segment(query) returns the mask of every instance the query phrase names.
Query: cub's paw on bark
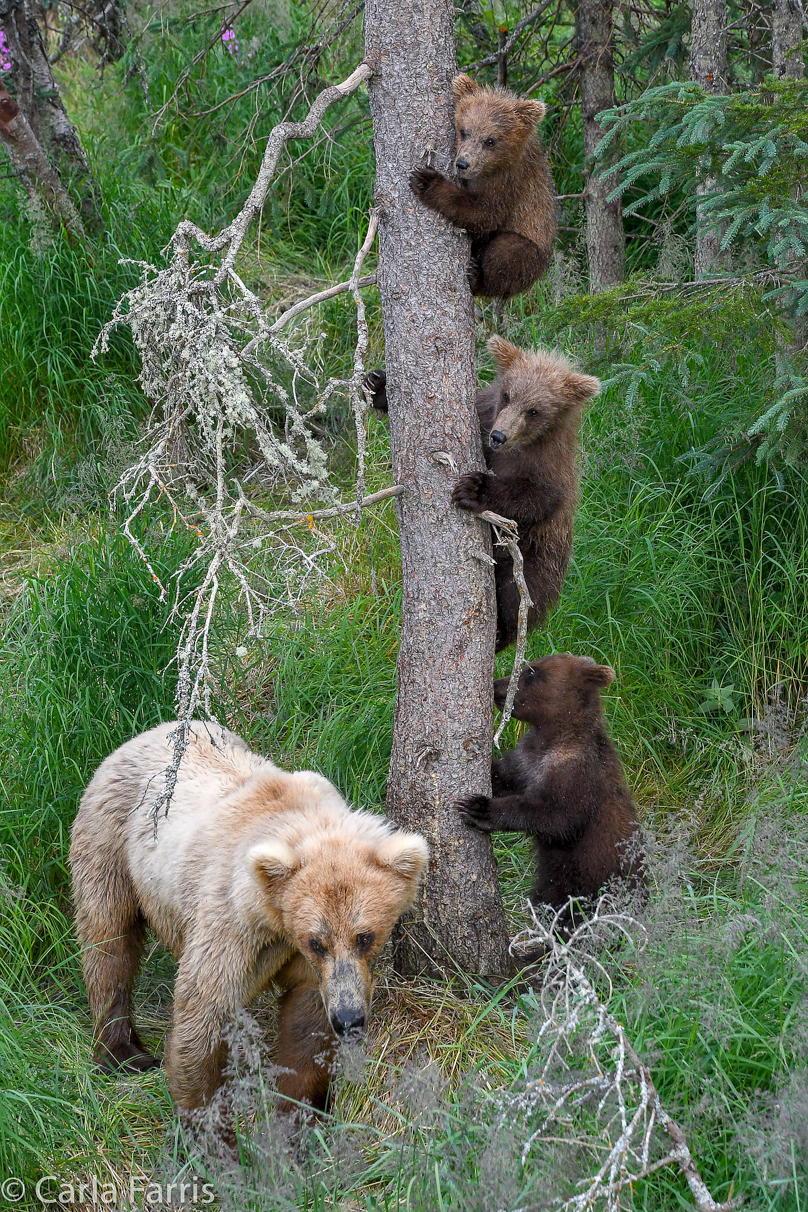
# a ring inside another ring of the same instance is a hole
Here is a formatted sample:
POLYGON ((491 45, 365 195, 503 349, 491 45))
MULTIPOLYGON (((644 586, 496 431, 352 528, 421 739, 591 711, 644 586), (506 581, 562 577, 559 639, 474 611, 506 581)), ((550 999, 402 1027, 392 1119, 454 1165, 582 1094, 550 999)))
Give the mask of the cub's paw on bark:
POLYGON ((422 198, 430 188, 446 180, 446 178, 438 171, 434 169, 426 167, 420 167, 412 170, 409 179, 410 188, 417 197, 422 198))
POLYGON ((483 832, 491 832, 494 826, 494 822, 491 810, 491 801, 489 797, 481 795, 465 797, 457 803, 457 809, 464 823, 471 827, 483 832))
POLYGON ((488 475, 484 472, 474 472, 463 475, 459 478, 452 492, 452 502, 456 507, 476 512, 481 512, 488 508, 488 475))

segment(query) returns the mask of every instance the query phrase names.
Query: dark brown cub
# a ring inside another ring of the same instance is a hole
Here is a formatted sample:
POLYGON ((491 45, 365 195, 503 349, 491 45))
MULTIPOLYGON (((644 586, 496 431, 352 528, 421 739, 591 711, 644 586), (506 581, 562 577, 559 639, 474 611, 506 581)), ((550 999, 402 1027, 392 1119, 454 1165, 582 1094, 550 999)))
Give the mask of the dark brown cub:
MULTIPOLYGON (((571 897, 591 902, 605 886, 619 882, 640 893, 645 888, 643 866, 637 843, 638 822, 618 754, 608 734, 599 691, 614 680, 613 670, 586 657, 555 654, 529 664, 520 675, 512 716, 533 726, 516 747, 492 765, 492 797, 478 796, 463 800, 457 807, 465 823, 484 832, 507 831, 523 832, 535 840, 536 875, 531 895, 532 904, 562 909, 571 897)), ((504 705, 509 678, 494 682, 494 701, 499 706, 504 705)))

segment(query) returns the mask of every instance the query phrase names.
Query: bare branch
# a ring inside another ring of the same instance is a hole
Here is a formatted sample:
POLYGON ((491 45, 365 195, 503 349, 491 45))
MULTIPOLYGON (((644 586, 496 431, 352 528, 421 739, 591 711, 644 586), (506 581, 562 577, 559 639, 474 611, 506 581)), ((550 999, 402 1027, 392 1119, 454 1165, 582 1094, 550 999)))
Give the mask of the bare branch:
MULTIPOLYGON (((352 289, 353 278, 311 295, 295 304, 282 313, 269 328, 269 332, 277 332, 293 319, 306 310, 352 289)), ((363 289, 376 285, 376 274, 370 274, 358 279, 355 286, 359 289, 363 289)))
POLYGON ((529 610, 533 604, 524 575, 524 565, 522 553, 518 541, 518 528, 515 522, 492 511, 486 510, 477 515, 493 526, 496 535, 495 542, 499 545, 506 547, 512 559, 514 580, 520 593, 517 637, 514 660, 501 720, 494 737, 494 746, 498 747, 502 735, 511 717, 516 692, 520 675, 525 663, 525 657, 529 610))
POLYGON ((473 63, 463 67, 463 71, 470 72, 485 66, 497 64, 510 53, 523 31, 538 21, 543 14, 556 3, 556 0, 543 0, 545 1, 523 18, 516 24, 511 35, 504 44, 496 51, 473 63))
POLYGON ((600 1153, 598 1169, 579 1184, 583 1189, 560 1205, 565 1212, 582 1212, 600 1205, 608 1212, 620 1212, 623 1190, 665 1166, 678 1165, 689 1186, 699 1212, 729 1212, 739 1201, 716 1202, 702 1179, 680 1127, 665 1110, 648 1068, 643 1064, 621 1025, 607 1007, 612 985, 607 969, 598 957, 606 946, 629 945, 641 950, 646 939, 643 925, 615 907, 607 896, 600 897, 590 916, 571 929, 569 925, 571 903, 543 918, 531 905, 532 925, 514 940, 514 946, 525 945, 529 952, 541 951, 545 967, 538 993, 542 1017, 536 1040, 540 1057, 537 1077, 531 1077, 518 1092, 499 1095, 501 1120, 512 1126, 516 1116, 538 1114, 539 1124, 524 1143, 521 1161, 525 1164, 534 1145, 550 1141, 588 1146, 600 1153), (657 1128, 664 1131, 672 1145, 660 1155, 657 1128), (605 987, 605 999, 597 990, 605 987))

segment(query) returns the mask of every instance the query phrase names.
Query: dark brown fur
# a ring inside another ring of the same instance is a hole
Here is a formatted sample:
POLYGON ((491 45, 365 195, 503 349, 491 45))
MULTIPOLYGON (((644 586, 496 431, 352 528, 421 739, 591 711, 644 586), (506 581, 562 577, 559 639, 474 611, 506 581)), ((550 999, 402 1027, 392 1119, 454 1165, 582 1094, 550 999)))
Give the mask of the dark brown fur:
MULTIPOLYGON (((520 743, 492 766, 492 796, 469 797, 457 806, 463 819, 469 825, 484 832, 517 831, 533 837, 535 843, 536 875, 530 898, 535 905, 548 904, 558 911, 571 897, 590 900, 614 880, 628 881, 639 890, 644 886, 641 860, 634 844, 638 823, 618 754, 608 734, 599 691, 614 679, 613 671, 589 658, 566 655, 550 655, 527 666, 521 674, 512 716, 533 726, 520 743)), ((509 678, 494 682, 494 700, 500 707, 504 704, 509 678)))
POLYGON ((467 232, 472 239, 469 282, 474 295, 506 298, 525 292, 547 271, 557 230, 555 189, 547 160, 534 130, 546 111, 542 101, 522 100, 506 90, 479 87, 468 75, 460 74, 454 80, 456 143, 454 183, 432 168, 418 168, 411 173, 411 188, 424 204, 467 232))

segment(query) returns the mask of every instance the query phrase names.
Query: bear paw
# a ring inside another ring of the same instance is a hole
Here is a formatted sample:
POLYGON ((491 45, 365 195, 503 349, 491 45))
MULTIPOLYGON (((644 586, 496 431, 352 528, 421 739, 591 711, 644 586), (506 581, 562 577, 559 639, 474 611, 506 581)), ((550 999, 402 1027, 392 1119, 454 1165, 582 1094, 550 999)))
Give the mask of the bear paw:
POLYGON ((371 397, 371 405, 374 409, 387 413, 388 407, 386 388, 386 371, 370 371, 366 376, 363 382, 363 388, 368 391, 371 397))
POLYGON ((481 795, 467 797, 457 803, 457 810, 465 824, 482 832, 491 832, 494 827, 494 823, 491 816, 491 801, 489 797, 481 795))
POLYGON ((482 282, 482 268, 480 262, 477 258, 472 257, 469 261, 466 273, 469 286, 473 295, 478 292, 482 282))
POLYGON ((434 169, 426 167, 422 167, 412 170, 409 180, 410 187, 413 193, 418 197, 422 199, 430 188, 445 180, 444 176, 438 171, 434 169))
POLYGON ((479 513, 488 508, 488 478, 486 472, 473 472, 464 475, 459 478, 452 492, 452 502, 456 507, 479 513))

